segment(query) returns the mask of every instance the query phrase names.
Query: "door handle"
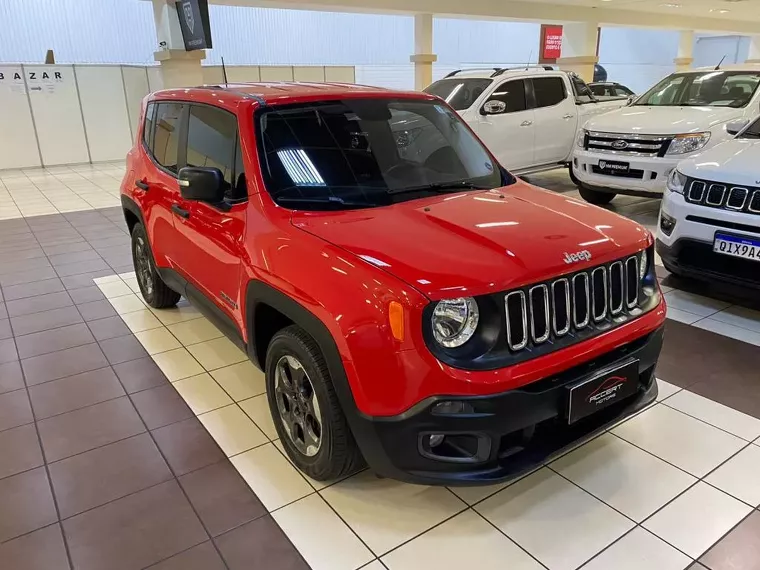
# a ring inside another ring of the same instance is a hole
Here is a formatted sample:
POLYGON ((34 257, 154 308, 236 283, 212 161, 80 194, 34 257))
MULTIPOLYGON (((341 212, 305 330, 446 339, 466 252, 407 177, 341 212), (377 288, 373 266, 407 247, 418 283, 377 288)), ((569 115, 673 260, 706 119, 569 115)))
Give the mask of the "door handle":
POLYGON ((149 190, 149 185, 145 182, 141 180, 136 180, 135 182, 135 186, 145 191, 149 190))
POLYGON ((190 212, 182 208, 177 204, 175 203, 176 204, 172 204, 171 209, 174 213, 187 220, 190 216, 190 212))
POLYGON ((523 127, 531 126, 533 123, 533 121, 527 120, 525 121, 523 121, 520 126, 523 127))
POLYGON ((570 119, 574 117, 574 115, 572 114, 567 114, 563 116, 563 119, 570 119))

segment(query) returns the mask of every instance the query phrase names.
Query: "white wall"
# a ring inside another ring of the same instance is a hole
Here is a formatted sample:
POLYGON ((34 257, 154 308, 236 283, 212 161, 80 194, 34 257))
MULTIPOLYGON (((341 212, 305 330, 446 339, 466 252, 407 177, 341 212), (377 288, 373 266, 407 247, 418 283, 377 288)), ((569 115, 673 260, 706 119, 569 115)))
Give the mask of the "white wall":
POLYGON ((694 52, 695 67, 710 66, 716 66, 721 60, 725 56, 724 64, 742 63, 747 59, 749 50, 749 38, 741 36, 720 36, 711 35, 707 36, 702 36, 697 38, 694 52))

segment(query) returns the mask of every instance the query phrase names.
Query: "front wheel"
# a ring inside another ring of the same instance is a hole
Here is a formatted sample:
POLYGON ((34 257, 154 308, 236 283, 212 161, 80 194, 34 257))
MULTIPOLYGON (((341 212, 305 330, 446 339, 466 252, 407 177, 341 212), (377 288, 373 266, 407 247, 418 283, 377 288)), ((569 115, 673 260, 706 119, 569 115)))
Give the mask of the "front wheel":
POLYGON ((291 325, 276 333, 270 342, 266 357, 266 385, 269 405, 277 432, 289 457, 298 468, 315 480, 324 481, 338 479, 355 471, 363 465, 363 459, 352 435, 334 389, 324 356, 316 342, 300 327, 291 325))
POLYGON ((592 190, 581 185, 578 189, 581 196, 585 201, 595 205, 604 205, 609 204, 616 195, 615 193, 592 190))

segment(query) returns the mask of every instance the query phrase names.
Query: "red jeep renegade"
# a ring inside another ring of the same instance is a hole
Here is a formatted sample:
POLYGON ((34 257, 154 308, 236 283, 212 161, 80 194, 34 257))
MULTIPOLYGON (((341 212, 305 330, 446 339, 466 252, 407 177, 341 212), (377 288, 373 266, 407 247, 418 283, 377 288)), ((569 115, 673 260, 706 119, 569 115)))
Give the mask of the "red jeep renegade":
POLYGON ((154 308, 171 307, 184 295, 264 370, 270 408, 280 438, 293 462, 315 480, 334 479, 366 463, 380 475, 421 483, 486 483, 514 477, 569 445, 649 404, 658 393, 653 371, 662 345, 665 308, 655 276, 651 234, 636 223, 585 203, 533 187, 505 171, 456 113, 436 96, 347 85, 271 83, 165 90, 145 98, 137 143, 130 152, 122 190, 123 209, 132 238, 135 269, 144 300, 154 308))

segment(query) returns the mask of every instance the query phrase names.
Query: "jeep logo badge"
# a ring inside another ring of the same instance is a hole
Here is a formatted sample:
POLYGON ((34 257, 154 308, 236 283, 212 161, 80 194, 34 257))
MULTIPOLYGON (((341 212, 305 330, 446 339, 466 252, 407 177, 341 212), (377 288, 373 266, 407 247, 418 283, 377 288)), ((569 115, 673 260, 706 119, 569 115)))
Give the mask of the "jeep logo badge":
POLYGON ((624 149, 628 147, 628 143, 624 140, 616 140, 610 145, 614 148, 620 150, 624 149))
POLYGON ((570 264, 575 263, 581 261, 590 261, 592 257, 591 253, 587 250, 583 250, 578 252, 572 253, 565 252, 563 260, 566 264, 570 264))

